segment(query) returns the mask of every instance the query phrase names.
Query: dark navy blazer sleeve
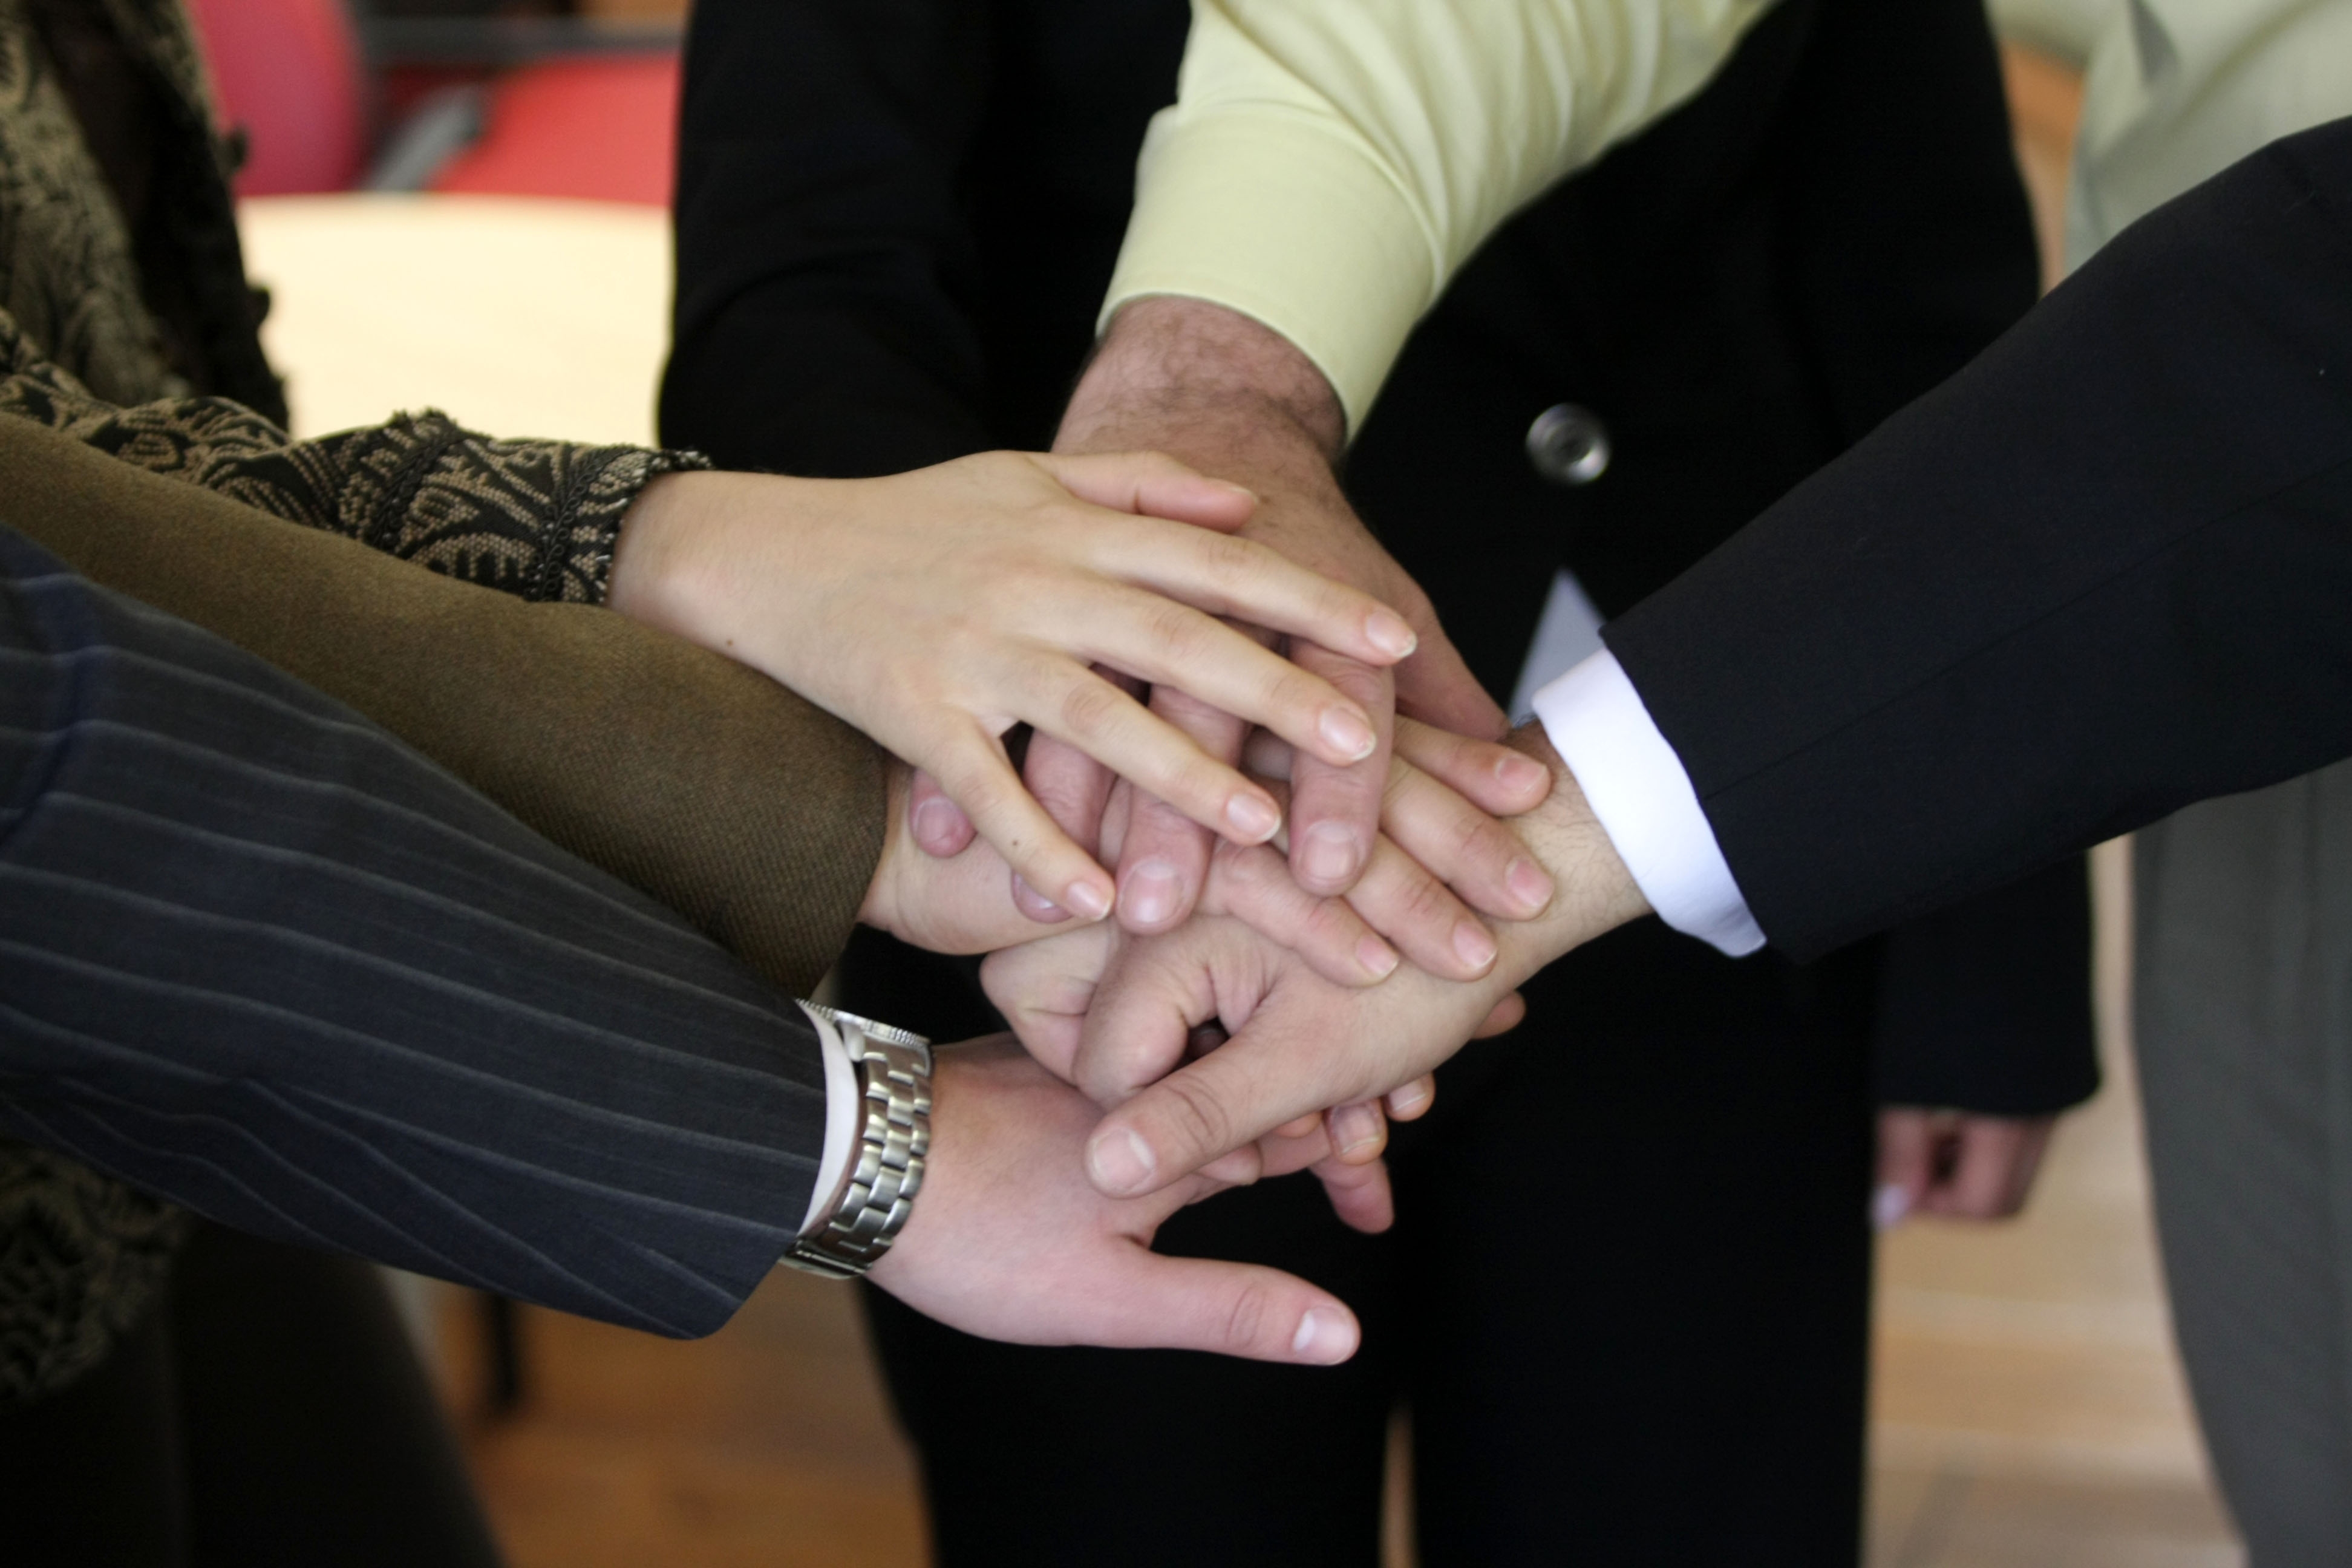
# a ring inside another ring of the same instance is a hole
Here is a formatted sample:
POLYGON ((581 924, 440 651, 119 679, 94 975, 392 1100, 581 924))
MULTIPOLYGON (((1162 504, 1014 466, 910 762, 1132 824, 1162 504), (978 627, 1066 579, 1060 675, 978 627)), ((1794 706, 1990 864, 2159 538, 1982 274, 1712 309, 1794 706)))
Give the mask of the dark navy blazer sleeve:
POLYGON ((1685 767, 1752 911, 1775 945, 1803 957, 2004 882, 2200 799, 2264 786, 2352 754, 2352 119, 2276 142, 2133 226, 1959 375, 1913 405, 1603 634, 1685 767))
POLYGON ((682 1336, 725 1322, 790 1244, 810 1197, 825 1121, 822 1062, 813 1032, 795 1005, 657 904, 551 845, 366 721, 211 635, 87 583, 17 535, 0 530, 0 1127, 252 1233, 347 1252, 614 1322, 682 1336))

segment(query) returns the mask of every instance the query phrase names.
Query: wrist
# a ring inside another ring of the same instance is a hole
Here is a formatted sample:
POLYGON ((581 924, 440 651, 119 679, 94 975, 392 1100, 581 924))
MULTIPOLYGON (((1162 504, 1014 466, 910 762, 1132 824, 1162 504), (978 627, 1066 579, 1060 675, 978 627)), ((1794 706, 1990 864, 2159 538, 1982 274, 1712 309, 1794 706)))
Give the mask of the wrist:
POLYGON ((607 607, 630 618, 667 629, 683 610, 683 590, 693 577, 694 518, 706 509, 705 484, 716 476, 706 473, 671 473, 656 477, 645 486, 623 520, 614 546, 606 602, 607 607))
POLYGON ((1312 361, 1273 329, 1224 307, 1179 296, 1139 299, 1118 311, 1074 392, 1055 444, 1057 450, 1110 450, 1166 446, 1166 431, 1199 432, 1223 460, 1240 449, 1287 468, 1306 460, 1326 472, 1344 447, 1345 414, 1328 381, 1312 361))
POLYGON ((1532 921, 1505 923, 1496 932, 1507 963, 1529 974, 1582 943, 1653 911, 1569 767, 1552 745, 1539 721, 1515 728, 1505 742, 1545 765, 1553 773, 1553 790, 1538 807, 1510 821, 1538 864, 1553 878, 1559 890, 1550 907, 1532 921))

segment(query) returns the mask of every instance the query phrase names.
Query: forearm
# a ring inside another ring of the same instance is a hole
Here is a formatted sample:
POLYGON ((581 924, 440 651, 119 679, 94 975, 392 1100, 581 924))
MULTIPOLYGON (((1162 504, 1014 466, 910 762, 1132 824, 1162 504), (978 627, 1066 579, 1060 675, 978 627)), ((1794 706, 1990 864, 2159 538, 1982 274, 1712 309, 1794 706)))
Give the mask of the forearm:
POLYGON ((265 416, 222 397, 193 397, 122 407, 96 397, 45 358, 4 313, 0 313, 0 416, 42 425, 124 462, 225 496, 281 519, 346 537, 438 573, 530 600, 600 604, 621 522, 645 485, 661 473, 703 465, 693 455, 546 441, 500 441, 468 431, 437 412, 398 416, 386 423, 298 442, 265 416))
POLYGON ((830 965, 847 936, 879 857, 883 832, 883 759, 868 741, 754 671, 602 611, 573 605, 528 605, 393 561, 345 540, 285 524, 209 493, 144 473, 29 423, 0 419, 0 520, 55 551, 83 574, 209 629, 366 714, 551 838, 677 910, 785 990, 803 994, 830 965))
POLYGON ((1337 387, 1352 426, 1359 424, 1406 336, 1464 259, 1516 208, 1698 90, 1768 6, 1762 0, 1497 0, 1438 6, 1408 0, 1316 4, 1206 0, 1196 5, 1177 105, 1155 121, 1139 166, 1137 206, 1105 311, 1157 293, 1213 300, 1263 321, 1300 347, 1337 387))
POLYGON ((656 1331, 698 1334, 721 1323, 790 1243, 810 1199, 826 1110, 814 1037, 797 1007, 667 910, 550 846, 385 733, 226 643, 89 584, 14 536, 0 532, 0 793, 13 811, 0 855, 0 1117, 11 1135, 61 1151, 241 1228, 376 1259, 656 1331))
POLYGON ((1756 919, 1781 950, 1804 958, 2005 882, 2206 796, 2251 789, 2321 766, 2352 751, 2351 622, 2342 612, 2352 561, 2340 526, 2352 486, 2352 121, 2276 144, 2133 226, 1958 375, 1892 418, 1674 583, 1611 624, 1604 636, 1681 762, 1756 919))

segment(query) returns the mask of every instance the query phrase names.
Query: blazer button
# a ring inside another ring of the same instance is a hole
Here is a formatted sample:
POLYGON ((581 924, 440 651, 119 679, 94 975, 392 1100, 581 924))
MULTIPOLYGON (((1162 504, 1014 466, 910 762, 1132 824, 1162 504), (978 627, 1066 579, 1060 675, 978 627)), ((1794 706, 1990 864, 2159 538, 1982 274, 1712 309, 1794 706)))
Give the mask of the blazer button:
POLYGON ((1609 467, 1612 452, 1606 427, 1591 411, 1578 405, 1563 403, 1547 409, 1538 416, 1527 432, 1526 446, 1532 466, 1545 479, 1565 486, 1583 486, 1600 478, 1609 467))

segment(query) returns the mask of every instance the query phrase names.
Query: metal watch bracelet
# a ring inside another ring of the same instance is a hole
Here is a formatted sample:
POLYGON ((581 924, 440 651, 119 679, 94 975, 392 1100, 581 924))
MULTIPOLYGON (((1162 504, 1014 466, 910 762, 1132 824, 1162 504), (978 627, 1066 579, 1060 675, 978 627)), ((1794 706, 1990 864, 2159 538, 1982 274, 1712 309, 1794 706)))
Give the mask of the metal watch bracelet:
POLYGON ((863 1119, 859 1146, 827 1224, 798 1238, 779 1261, 810 1272, 842 1279, 864 1275, 885 1254, 905 1225, 922 1182, 930 1137, 932 1058, 929 1041, 909 1032, 817 1004, 803 1005, 834 1023, 856 1072, 863 1119))

